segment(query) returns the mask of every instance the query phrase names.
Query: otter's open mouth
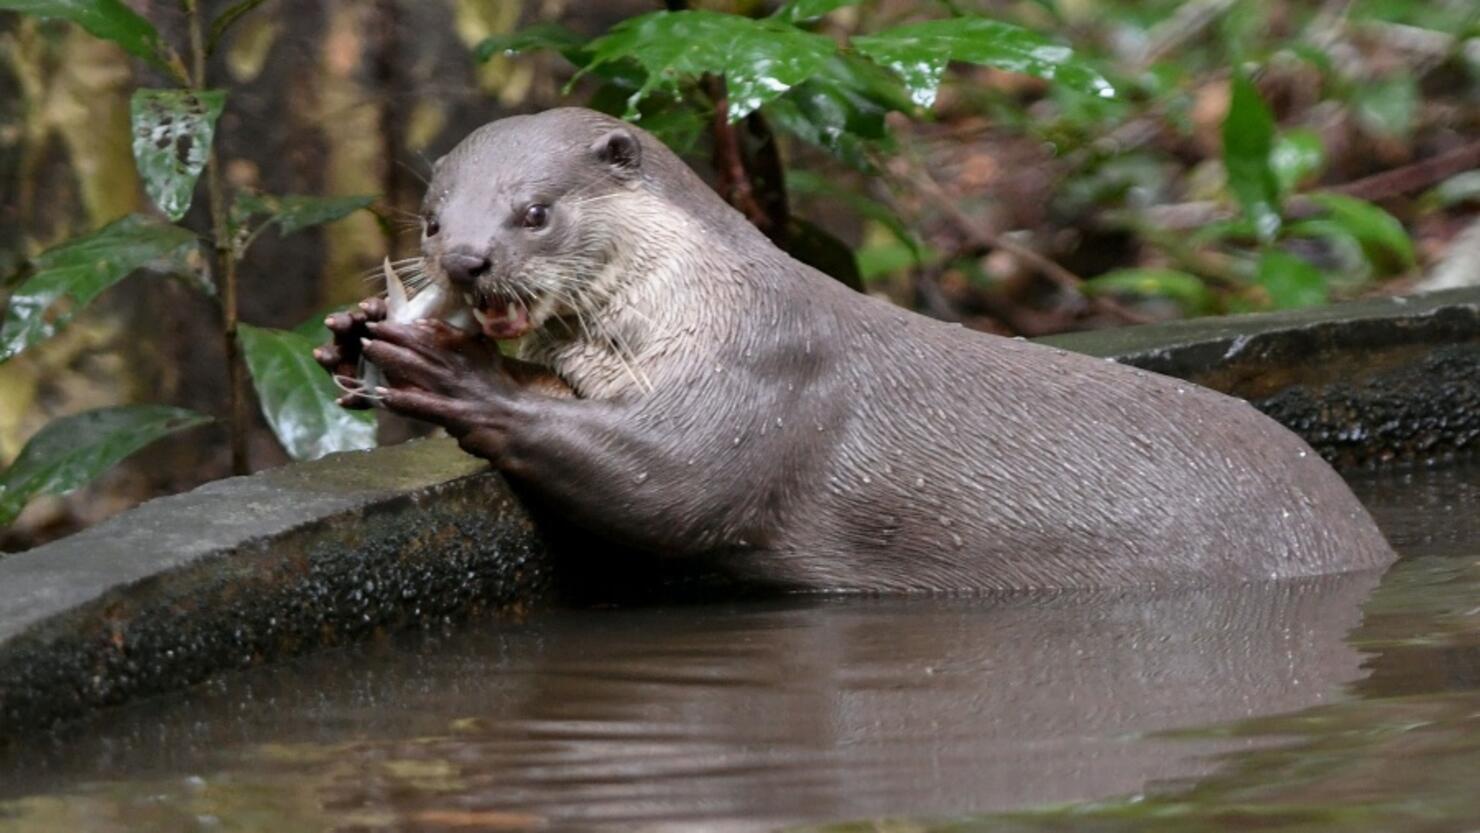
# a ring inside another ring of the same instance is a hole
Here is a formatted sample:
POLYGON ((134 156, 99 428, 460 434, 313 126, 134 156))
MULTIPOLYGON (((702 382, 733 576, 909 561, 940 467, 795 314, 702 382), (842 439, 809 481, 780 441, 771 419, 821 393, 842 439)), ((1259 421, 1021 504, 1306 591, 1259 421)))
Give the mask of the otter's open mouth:
POLYGON ((464 297, 485 336, 497 340, 510 340, 520 338, 532 328, 527 306, 520 301, 496 296, 478 296, 468 293, 464 297))

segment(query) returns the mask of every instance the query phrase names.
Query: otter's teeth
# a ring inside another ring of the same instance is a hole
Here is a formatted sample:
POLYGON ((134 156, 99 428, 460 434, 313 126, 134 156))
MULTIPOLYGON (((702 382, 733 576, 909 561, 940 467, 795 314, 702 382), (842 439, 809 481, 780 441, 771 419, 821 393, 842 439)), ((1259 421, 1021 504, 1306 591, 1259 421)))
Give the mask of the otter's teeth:
POLYGON ((463 298, 465 302, 469 307, 474 306, 474 298, 472 293, 463 293, 463 298))
POLYGON ((489 324, 490 319, 487 313, 486 313, 480 309, 473 308, 472 313, 481 326, 485 326, 489 324))

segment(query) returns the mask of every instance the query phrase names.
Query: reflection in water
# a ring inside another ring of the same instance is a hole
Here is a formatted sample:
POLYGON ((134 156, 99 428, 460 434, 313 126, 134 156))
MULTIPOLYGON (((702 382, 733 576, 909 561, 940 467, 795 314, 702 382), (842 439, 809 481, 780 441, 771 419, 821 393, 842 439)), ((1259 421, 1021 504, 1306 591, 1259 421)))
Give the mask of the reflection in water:
MULTIPOLYGON (((1156 825, 1176 830, 1235 820, 1201 811, 1294 789, 1345 810, 1352 801, 1338 796, 1368 774, 1359 747, 1400 719, 1444 720, 1477 712, 1473 679, 1479 574, 1473 559, 1428 557, 1400 564, 1369 603, 1367 622, 1348 640, 1378 576, 1362 575, 1191 591, 953 599, 817 599, 779 603, 559 613, 516 626, 399 642, 230 677, 186 695, 126 709, 0 761, 0 830, 453 830, 482 829, 749 830, 796 822, 887 816, 945 817, 1130 794, 1164 783, 1142 799, 1078 808, 1113 829, 1146 829, 1134 807, 1156 807, 1156 825), (1341 772, 1328 796, 1306 776, 1320 772, 1294 747, 1269 748, 1270 734, 1312 734, 1341 772), (1364 699, 1422 693, 1422 707, 1370 711, 1364 699), (1459 705, 1431 692, 1463 691, 1459 705)), ((1410 551, 1461 554, 1464 538, 1441 533, 1466 513, 1439 497, 1420 541, 1393 537, 1410 551)), ((983 827, 1057 828, 1065 820, 1051 813, 982 817, 983 827)), ((1409 522, 1415 513, 1381 506, 1427 491, 1413 484, 1375 493, 1379 518, 1409 522)), ((1317 812, 1305 821, 1342 827, 1317 812)))

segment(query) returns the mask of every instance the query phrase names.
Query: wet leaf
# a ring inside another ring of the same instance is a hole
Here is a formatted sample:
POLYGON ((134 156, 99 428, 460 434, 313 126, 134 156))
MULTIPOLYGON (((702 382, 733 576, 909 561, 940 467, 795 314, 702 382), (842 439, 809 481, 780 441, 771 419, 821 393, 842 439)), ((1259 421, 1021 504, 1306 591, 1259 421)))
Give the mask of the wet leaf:
POLYGON ((860 4, 861 0, 792 0, 779 9, 772 17, 792 24, 818 19, 839 8, 860 4))
POLYGON ((1320 271, 1302 259, 1277 249, 1266 249, 1258 263, 1257 280, 1275 306, 1281 309, 1321 305, 1328 301, 1327 281, 1320 271))
POLYGON ((874 65, 853 56, 833 55, 815 76, 765 106, 765 112, 779 128, 828 152, 836 158, 860 171, 872 171, 869 153, 874 149, 889 150, 893 143, 884 117, 892 110, 908 110, 913 108, 909 98, 890 75, 874 65))
POLYGON ((704 11, 660 11, 628 19, 588 45, 592 60, 581 73, 617 62, 634 61, 646 73, 642 84, 628 99, 625 117, 636 117, 641 100, 655 90, 677 90, 678 83, 712 73, 725 77, 728 93, 728 119, 736 121, 817 73, 837 48, 832 40, 772 19, 756 19, 704 11))
POLYGON ((1319 134, 1312 130, 1301 128, 1282 133, 1274 142, 1271 150, 1270 164, 1281 194, 1287 195, 1319 173, 1325 164, 1325 153, 1319 134))
POLYGON ((547 50, 558 52, 578 66, 585 66, 589 59, 586 53, 586 39, 572 30, 554 23, 540 23, 516 32, 489 37, 478 44, 474 53, 478 61, 485 62, 498 55, 547 50))
POLYGON ((0 526, 11 523, 31 498, 41 494, 65 494, 93 480, 127 457, 166 435, 210 422, 212 418, 184 409, 160 405, 134 405, 102 408, 56 419, 31 437, 12 465, 0 474, 0 526))
POLYGON ((1092 294, 1121 293, 1166 298, 1175 302, 1189 315, 1200 315, 1214 312, 1217 306, 1216 299, 1205 283, 1197 276, 1177 270, 1162 268, 1130 268, 1112 271, 1084 281, 1085 289, 1092 294))
POLYGON ((195 235, 188 230, 142 215, 130 215, 87 235, 70 240, 39 255, 33 262, 33 272, 11 296, 0 329, 0 362, 8 360, 36 343, 50 337, 68 323, 73 316, 106 289, 136 270, 162 258, 178 259, 185 248, 195 246, 195 235))
POLYGON ((1342 194, 1326 193, 1311 195, 1311 199, 1328 213, 1327 219, 1345 230, 1360 244, 1369 261, 1379 270, 1406 269, 1416 264, 1416 258, 1413 243, 1403 226, 1397 219, 1377 205, 1342 194))
POLYGON ((1076 91, 1100 97, 1113 97, 1114 89, 1103 76, 1076 57, 1068 47, 1055 43, 1043 35, 999 21, 973 16, 964 16, 900 26, 874 35, 853 37, 852 46, 860 54, 890 69, 903 79, 915 104, 928 108, 933 104, 939 84, 949 61, 961 61, 1042 78, 1076 91))
POLYGON ((1240 74, 1235 74, 1229 111, 1222 126, 1224 158, 1229 186, 1241 205, 1245 215, 1262 241, 1272 240, 1278 232, 1281 224, 1278 183, 1271 162, 1274 139, 1274 123, 1272 114, 1250 80, 1240 74))
POLYGON ((224 108, 225 93, 221 91, 206 91, 139 89, 131 99, 132 149, 138 169, 151 200, 172 220, 180 220, 189 209, 197 180, 209 157, 217 120, 224 108))
POLYGON ((130 53, 172 74, 175 70, 156 29, 150 22, 133 11, 120 0, 0 0, 0 10, 11 10, 43 17, 64 19, 79 25, 93 36, 116 43, 130 53))
POLYGON ((214 52, 225 33, 241 18, 261 5, 266 0, 238 0, 219 14, 211 23, 207 51, 214 52))
POLYGON ((375 445, 376 422, 373 412, 345 410, 334 402, 342 393, 330 377, 313 359, 314 339, 296 332, 241 325, 239 339, 264 417, 287 452, 294 460, 311 460, 332 452, 370 448, 375 445))

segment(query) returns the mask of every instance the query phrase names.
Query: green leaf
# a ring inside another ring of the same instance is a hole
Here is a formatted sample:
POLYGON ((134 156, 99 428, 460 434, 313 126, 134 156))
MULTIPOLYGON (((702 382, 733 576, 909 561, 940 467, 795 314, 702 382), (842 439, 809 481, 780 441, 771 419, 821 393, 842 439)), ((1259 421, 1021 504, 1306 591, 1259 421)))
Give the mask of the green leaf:
POLYGON ((1046 79, 1080 92, 1106 98, 1114 96, 1114 89, 1103 76, 1074 56, 1070 49, 1034 32, 1002 22, 974 16, 965 16, 906 25, 869 36, 859 36, 852 39, 852 46, 860 54, 890 69, 903 79, 915 104, 927 108, 932 105, 946 66, 952 59, 1046 79))
POLYGON ((131 99, 132 149, 138 169, 150 198, 172 221, 181 219, 190 207, 196 182, 209 157, 217 120, 224 108, 225 93, 221 91, 206 91, 139 89, 131 99))
POLYGON ((1351 104, 1357 121, 1373 134, 1400 139, 1408 137, 1412 130, 1420 96, 1417 83, 1411 75, 1401 74, 1374 82, 1358 85, 1353 88, 1351 104))
POLYGON ((10 467, 0 474, 0 526, 10 524, 31 498, 43 493, 61 495, 84 485, 140 449, 167 435, 210 422, 212 418, 184 409, 159 405, 139 405, 101 408, 54 420, 31 438, 10 467))
POLYGON ((373 412, 345 410, 334 402, 342 393, 327 373, 313 360, 311 353, 316 345, 312 338, 296 332, 240 325, 239 338, 248 368, 251 373, 263 415, 286 451, 294 460, 311 460, 333 452, 374 447, 376 423, 373 412))
POLYGON ((1270 164, 1281 194, 1286 195, 1317 174, 1324 167, 1325 161, 1324 149, 1319 134, 1310 129, 1298 128, 1281 134, 1274 142, 1270 157, 1270 164))
POLYGON ((0 0, 0 10, 11 10, 43 17, 64 19, 75 23, 96 37, 116 43, 130 53, 168 72, 175 73, 157 30, 150 22, 133 11, 120 0, 0 0))
POLYGON ((1325 216, 1291 222, 1286 225, 1282 236, 1287 239, 1311 239, 1320 241, 1324 247, 1320 257, 1329 274, 1328 282, 1334 287, 1339 281, 1342 286, 1358 286, 1371 280, 1378 272, 1387 269, 1380 264, 1374 264, 1362 244, 1347 227, 1325 216))
POLYGON ((839 8, 856 5, 862 0, 792 0, 783 6, 772 16, 777 19, 794 24, 818 19, 839 8))
POLYGON ((1162 268, 1127 268, 1106 273, 1084 281, 1084 287, 1090 294, 1123 293, 1167 298, 1179 304, 1187 315, 1199 315, 1214 312, 1217 306, 1216 298, 1201 279, 1194 275, 1177 270, 1162 268))
POLYGON ((480 62, 485 62, 498 55, 547 50, 558 52, 578 66, 584 66, 588 60, 585 56, 586 39, 568 28, 552 23, 540 23, 516 32, 490 37, 479 43, 475 50, 475 57, 480 62))
POLYGON ((890 150, 894 145, 884 117, 892 110, 911 110, 912 105, 908 97, 889 73, 861 59, 840 54, 832 56, 815 76, 766 105, 765 112, 777 127, 825 151, 859 171, 871 172, 874 168, 868 156, 873 149, 890 150))
POLYGON ((0 362, 6 361, 38 342, 50 337, 69 322, 72 316, 106 289, 136 270, 158 259, 178 257, 184 247, 196 245, 193 232, 143 215, 130 215, 87 235, 70 240, 39 255, 33 262, 34 271, 10 297, 0 329, 0 362))
POLYGON ((1360 243, 1369 261, 1378 269, 1389 269, 1395 264, 1400 269, 1411 268, 1417 261, 1412 241, 1401 223, 1389 213, 1374 204, 1342 194, 1324 193, 1311 195, 1311 199, 1328 213, 1330 220, 1343 228, 1360 243))
POLYGON ((1229 111, 1223 125, 1224 162, 1230 187, 1260 239, 1266 241, 1273 240, 1281 225, 1278 184, 1271 162, 1274 137, 1274 123, 1272 114, 1250 80, 1241 74, 1235 74, 1229 111))
POLYGON ((288 196, 263 198, 263 203, 272 216, 269 222, 277 223, 281 234, 288 235, 307 228, 336 221, 360 209, 368 208, 374 201, 374 195, 355 195, 340 197, 288 196))
POLYGON ((1257 282, 1267 292, 1272 303, 1280 309, 1312 306, 1324 304, 1328 299, 1326 280, 1320 271, 1302 259, 1277 249, 1266 249, 1260 259, 1257 271, 1257 282))
POLYGON ((919 261, 909 247, 899 242, 887 239, 882 242, 863 246, 857 251, 856 256, 860 278, 865 285, 875 282, 884 277, 903 272, 918 265, 919 261))
POLYGON ((238 0, 219 14, 211 23, 207 51, 214 52, 225 33, 235 22, 261 5, 266 0, 238 0))
POLYGON ((628 19, 587 45, 592 58, 580 74, 616 62, 635 61, 645 73, 643 83, 628 99, 625 117, 636 118, 641 100, 657 89, 677 91, 680 82, 707 74, 723 75, 727 83, 729 120, 737 121, 817 73, 837 48, 830 38, 810 33, 773 19, 756 19, 705 11, 659 11, 628 19))

